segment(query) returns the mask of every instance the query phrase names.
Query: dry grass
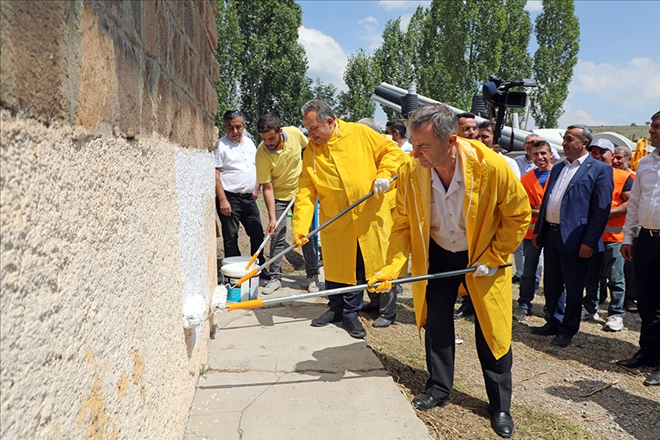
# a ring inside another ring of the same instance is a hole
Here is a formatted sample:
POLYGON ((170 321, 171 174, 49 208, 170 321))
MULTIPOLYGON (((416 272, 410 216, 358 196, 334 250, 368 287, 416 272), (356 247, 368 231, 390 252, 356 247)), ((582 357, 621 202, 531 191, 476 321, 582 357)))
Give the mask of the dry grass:
MULTIPOLYGON (((660 390, 641 385, 649 369, 631 371, 614 365, 616 360, 628 357, 636 351, 639 328, 639 316, 630 314, 625 318, 626 329, 618 333, 607 333, 601 330, 602 323, 584 322, 572 345, 563 350, 548 344, 551 337, 532 335, 528 327, 544 324, 541 314, 542 298, 536 297, 535 315, 520 323, 514 321, 513 338, 514 367, 513 374, 514 391, 512 412, 516 425, 516 439, 657 439, 660 431, 660 390)), ((418 414, 434 437, 440 439, 498 439, 490 427, 485 389, 474 343, 474 321, 462 319, 456 321, 456 335, 466 341, 457 347, 454 390, 447 406, 418 414)), ((400 296, 397 323, 385 329, 374 329, 369 325, 376 316, 362 316, 368 334, 366 341, 410 400, 423 390, 427 376, 423 341, 417 335, 409 289, 400 296)), ((512 296, 517 299, 517 285, 512 296)))

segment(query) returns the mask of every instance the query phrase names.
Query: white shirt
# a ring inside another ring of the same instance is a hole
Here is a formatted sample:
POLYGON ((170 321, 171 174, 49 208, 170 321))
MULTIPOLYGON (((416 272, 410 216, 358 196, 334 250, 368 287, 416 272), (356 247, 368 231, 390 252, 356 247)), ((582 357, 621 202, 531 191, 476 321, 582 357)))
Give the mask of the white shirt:
POLYGON ((400 147, 406 154, 408 154, 413 150, 413 146, 412 145, 409 141, 405 140, 407 141, 400 147))
POLYGON ((224 191, 242 194, 253 193, 257 181, 255 159, 256 155, 256 148, 253 142, 250 138, 243 136, 241 144, 231 141, 226 135, 218 140, 218 147, 214 152, 215 168, 220 169, 220 175, 224 191))
POLYGON ((512 170, 514 174, 519 180, 521 177, 520 170, 517 162, 513 159, 505 155, 500 152, 499 154, 504 158, 509 166, 512 170))
POLYGON ((582 164, 590 154, 586 153, 585 154, 571 163, 568 159, 564 160, 565 165, 561 171, 553 188, 548 198, 547 206, 545 216, 545 220, 551 223, 560 224, 560 213, 562 200, 568 185, 582 164))
POLYGON ((640 226, 646 229, 660 229, 660 149, 656 148, 652 153, 642 158, 639 162, 637 172, 630 195, 624 228, 624 244, 632 244, 635 237, 640 226))
POLYGON ((458 154, 454 175, 446 191, 435 169, 431 170, 432 186, 430 235, 437 244, 446 250, 454 252, 464 251, 468 249, 465 221, 463 206, 465 194, 465 185, 463 178, 462 165, 458 154))

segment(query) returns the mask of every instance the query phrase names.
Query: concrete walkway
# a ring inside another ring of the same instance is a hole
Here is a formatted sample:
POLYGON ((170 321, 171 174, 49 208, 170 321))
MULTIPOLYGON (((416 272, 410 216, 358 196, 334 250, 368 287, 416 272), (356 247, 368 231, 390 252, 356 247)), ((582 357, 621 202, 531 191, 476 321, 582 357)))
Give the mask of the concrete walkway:
MULTIPOLYGON (((210 344, 208 371, 200 378, 191 410, 185 440, 216 439, 267 440, 322 439, 430 439, 426 426, 416 415, 414 409, 364 341, 352 338, 338 324, 316 329, 310 326, 310 321, 325 311, 325 299, 321 298, 248 311, 237 311, 215 316, 217 330, 210 344)), ((305 292, 296 290, 296 279, 285 278, 286 289, 277 292, 275 297, 305 292)))

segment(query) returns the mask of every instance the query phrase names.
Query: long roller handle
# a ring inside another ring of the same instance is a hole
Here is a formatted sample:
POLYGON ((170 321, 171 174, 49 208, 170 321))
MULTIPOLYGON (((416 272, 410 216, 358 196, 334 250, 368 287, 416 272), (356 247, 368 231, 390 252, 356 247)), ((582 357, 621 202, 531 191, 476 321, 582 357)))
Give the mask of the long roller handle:
MULTIPOLYGON (((246 270, 250 268, 253 263, 257 260, 259 254, 264 248, 268 241, 270 240, 271 236, 270 234, 266 234, 266 236, 258 249, 251 258, 245 268, 246 270)), ((293 205, 295 201, 295 196, 294 196, 284 211, 277 220, 276 226, 279 226, 293 205)))
MULTIPOLYGON (((378 282, 371 286, 367 284, 363 284, 309 293, 275 298, 251 300, 227 305, 226 308, 229 311, 241 309, 249 309, 262 307, 267 305, 316 297, 333 295, 362 290, 372 287, 377 287, 382 283, 378 282)), ((403 284, 427 280, 464 275, 475 271, 475 267, 458 270, 410 277, 406 277, 389 281, 393 285, 403 284)), ((499 269, 509 267, 513 264, 509 263, 498 267, 499 269)))
MULTIPOLYGON (((374 195, 374 191, 370 192, 333 217, 323 224, 308 233, 304 238, 309 239, 315 234, 329 225, 369 198, 374 195)), ((236 286, 239 286, 243 283, 256 275, 261 270, 271 263, 271 262, 281 258, 298 245, 293 244, 288 247, 268 260, 268 261, 252 270, 236 282, 236 286)), ((399 177, 396 175, 389 180, 390 184, 399 177)))

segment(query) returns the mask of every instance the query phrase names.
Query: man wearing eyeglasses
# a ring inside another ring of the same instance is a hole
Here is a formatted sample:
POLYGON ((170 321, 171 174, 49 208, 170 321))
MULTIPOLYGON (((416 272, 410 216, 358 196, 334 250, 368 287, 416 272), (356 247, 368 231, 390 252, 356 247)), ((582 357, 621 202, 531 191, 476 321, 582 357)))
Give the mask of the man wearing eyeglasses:
MULTIPOLYGON (((243 114, 237 110, 228 110, 223 116, 224 128, 226 133, 218 142, 218 147, 214 152, 216 179, 216 205, 221 223, 225 257, 240 256, 238 241, 239 224, 242 224, 250 240, 252 255, 257 251, 264 237, 259 211, 256 201, 259 191, 259 185, 257 181, 255 164, 256 148, 252 140, 244 135, 245 123, 243 114)), ((264 263, 263 254, 259 254, 259 265, 264 263)))

